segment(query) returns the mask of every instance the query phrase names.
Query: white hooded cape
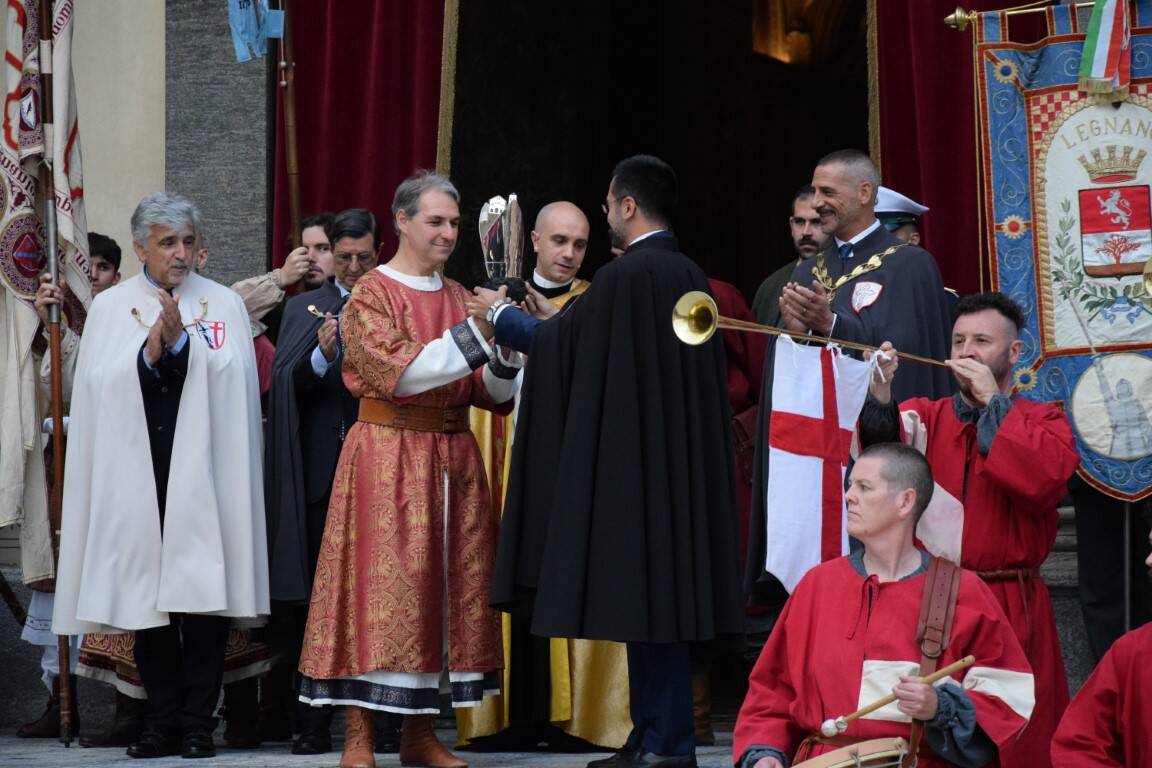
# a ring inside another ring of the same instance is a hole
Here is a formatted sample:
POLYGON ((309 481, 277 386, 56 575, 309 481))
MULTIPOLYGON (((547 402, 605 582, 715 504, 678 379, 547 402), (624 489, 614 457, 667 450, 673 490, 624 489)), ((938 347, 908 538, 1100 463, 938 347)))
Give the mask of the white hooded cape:
POLYGON ((201 321, 188 328, 189 362, 177 419, 167 494, 163 539, 137 362, 149 329, 161 311, 156 288, 141 274, 103 292, 93 301, 81 342, 73 392, 64 484, 62 537, 53 626, 57 634, 124 632, 167 624, 169 611, 253 618, 270 612, 261 454, 261 419, 255 358, 244 305, 235 292, 193 273, 176 292, 183 322, 201 321))

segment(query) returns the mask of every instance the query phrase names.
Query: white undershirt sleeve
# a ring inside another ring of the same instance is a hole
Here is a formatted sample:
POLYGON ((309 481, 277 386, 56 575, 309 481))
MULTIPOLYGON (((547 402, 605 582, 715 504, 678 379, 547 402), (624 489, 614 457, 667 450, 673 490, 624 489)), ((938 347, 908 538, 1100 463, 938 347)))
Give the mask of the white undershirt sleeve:
MULTIPOLYGON (((410 397, 434 389, 462 378, 470 374, 474 368, 461 349, 454 334, 458 326, 446 330, 440 337, 428 343, 406 368, 397 382, 394 392, 397 397, 410 397)), ((490 361, 494 351, 477 329, 470 317, 466 322, 475 340, 490 361)))

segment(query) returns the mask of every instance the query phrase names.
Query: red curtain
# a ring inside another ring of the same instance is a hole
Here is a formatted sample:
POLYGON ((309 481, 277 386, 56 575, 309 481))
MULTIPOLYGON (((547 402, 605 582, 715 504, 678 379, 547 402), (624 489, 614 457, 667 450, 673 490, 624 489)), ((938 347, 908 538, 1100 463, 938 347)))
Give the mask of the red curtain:
MULTIPOLYGON (((959 31, 946 27, 942 20, 956 9, 956 0, 873 0, 876 16, 877 79, 871 96, 878 101, 881 170, 884 183, 932 208, 921 223, 926 248, 935 256, 946 285, 964 294, 981 290, 981 265, 984 265, 984 287, 989 286, 986 253, 981 250, 978 204, 978 155, 973 67, 973 28, 959 31)), ((1038 38, 1044 22, 1043 13, 1012 17, 1010 30, 1015 41, 1028 42, 1038 38)), ((994 10, 1016 4, 1007 0, 971 0, 962 5, 975 10, 994 10)))
MULTIPOLYGON (((436 160, 444 11, 444 0, 298 0, 290 4, 295 80, 296 119, 301 215, 363 206, 373 211, 381 222, 385 259, 395 251, 396 242, 390 222, 390 205, 397 184, 418 168, 433 168, 436 160)), ((290 228, 283 123, 283 88, 277 88, 277 110, 272 248, 273 266, 282 264, 288 251, 290 228)))

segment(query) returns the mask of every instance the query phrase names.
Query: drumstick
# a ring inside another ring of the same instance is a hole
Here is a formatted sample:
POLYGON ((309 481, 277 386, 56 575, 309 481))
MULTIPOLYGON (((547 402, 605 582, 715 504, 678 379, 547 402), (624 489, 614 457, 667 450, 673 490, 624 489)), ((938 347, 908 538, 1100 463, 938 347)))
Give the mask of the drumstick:
MULTIPOLYGON (((896 694, 889 694, 850 714, 833 719, 826 720, 821 727, 821 734, 826 737, 832 737, 842 733, 846 730, 848 723, 873 712, 897 700, 896 694)), ((976 659, 972 654, 965 657, 918 680, 918 682, 930 685, 943 678, 973 665, 976 659)))

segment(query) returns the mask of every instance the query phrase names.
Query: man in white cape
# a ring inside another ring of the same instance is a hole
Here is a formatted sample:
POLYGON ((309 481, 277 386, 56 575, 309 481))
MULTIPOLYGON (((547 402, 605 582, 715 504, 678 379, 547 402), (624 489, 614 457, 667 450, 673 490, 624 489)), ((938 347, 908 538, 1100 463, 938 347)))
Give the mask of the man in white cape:
POLYGON ((204 757, 216 754, 211 737, 230 620, 269 613, 266 540, 261 468, 261 424, 255 359, 244 305, 235 292, 193 273, 199 212, 189 201, 162 192, 143 199, 132 216, 133 247, 144 265, 144 272, 101 294, 91 306, 77 361, 65 474, 61 550, 53 628, 57 634, 136 632, 136 658, 153 711, 141 740, 127 749, 132 757, 204 757))

